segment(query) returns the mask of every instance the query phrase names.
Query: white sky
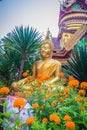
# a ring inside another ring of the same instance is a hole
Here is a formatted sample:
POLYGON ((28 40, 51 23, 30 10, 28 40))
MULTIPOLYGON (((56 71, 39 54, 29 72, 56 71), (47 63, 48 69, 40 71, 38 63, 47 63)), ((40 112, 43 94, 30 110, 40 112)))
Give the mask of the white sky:
POLYGON ((46 33, 48 26, 52 34, 52 36, 57 37, 58 33, 58 26, 59 10, 59 4, 58 0, 2 0, 0 3, 0 37, 2 37, 6 35, 8 33, 12 31, 15 26, 19 26, 22 25, 27 26, 28 24, 31 28, 31 26, 35 28, 42 34, 46 34, 46 33))

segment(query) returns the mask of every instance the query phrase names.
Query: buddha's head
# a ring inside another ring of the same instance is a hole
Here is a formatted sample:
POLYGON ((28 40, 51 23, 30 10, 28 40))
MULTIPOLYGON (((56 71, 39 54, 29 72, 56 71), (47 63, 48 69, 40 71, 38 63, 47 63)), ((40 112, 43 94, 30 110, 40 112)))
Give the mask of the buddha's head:
POLYGON ((42 57, 43 58, 47 58, 52 57, 52 53, 54 48, 52 41, 50 39, 49 35, 49 31, 48 29, 47 34, 45 40, 43 40, 41 44, 40 53, 42 57))

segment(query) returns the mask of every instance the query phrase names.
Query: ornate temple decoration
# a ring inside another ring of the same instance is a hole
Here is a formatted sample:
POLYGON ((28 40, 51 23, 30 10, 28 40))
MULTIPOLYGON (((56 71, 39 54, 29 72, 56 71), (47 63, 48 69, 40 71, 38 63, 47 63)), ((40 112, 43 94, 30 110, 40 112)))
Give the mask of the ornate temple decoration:
POLYGON ((57 38, 52 38, 54 44, 55 50, 54 48, 53 58, 56 59, 60 60, 63 63, 69 58, 72 51, 72 50, 77 48, 79 44, 80 45, 83 45, 87 43, 87 0, 64 0, 61 2, 60 0, 60 7, 59 22, 58 27, 59 25, 59 33, 57 38))

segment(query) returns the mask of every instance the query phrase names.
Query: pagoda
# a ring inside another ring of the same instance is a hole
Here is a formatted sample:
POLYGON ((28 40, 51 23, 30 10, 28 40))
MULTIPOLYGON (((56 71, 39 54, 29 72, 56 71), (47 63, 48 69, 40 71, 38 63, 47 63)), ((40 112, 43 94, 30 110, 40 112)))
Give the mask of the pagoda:
POLYGON ((53 58, 58 60, 62 63, 65 63, 69 58, 72 51, 74 49, 78 47, 78 45, 81 46, 85 44, 87 44, 87 0, 64 0, 61 2, 60 0, 60 8, 59 21, 58 25, 59 29, 59 33, 57 38, 52 37, 52 40, 54 44, 54 47, 53 58))

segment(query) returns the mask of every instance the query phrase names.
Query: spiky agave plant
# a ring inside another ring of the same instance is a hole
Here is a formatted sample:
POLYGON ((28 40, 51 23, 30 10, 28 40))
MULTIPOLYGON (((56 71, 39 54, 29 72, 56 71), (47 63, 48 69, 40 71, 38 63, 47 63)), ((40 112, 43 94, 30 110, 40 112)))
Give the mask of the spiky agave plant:
POLYGON ((67 73, 69 77, 71 75, 80 81, 80 82, 87 81, 87 44, 85 44, 85 45, 81 47, 80 45, 78 48, 78 50, 74 50, 72 53, 70 58, 64 66, 63 70, 65 74, 66 73, 67 73))

